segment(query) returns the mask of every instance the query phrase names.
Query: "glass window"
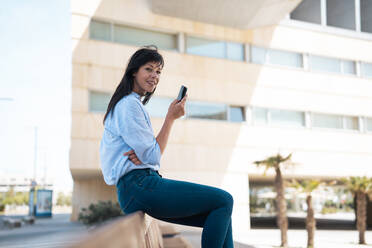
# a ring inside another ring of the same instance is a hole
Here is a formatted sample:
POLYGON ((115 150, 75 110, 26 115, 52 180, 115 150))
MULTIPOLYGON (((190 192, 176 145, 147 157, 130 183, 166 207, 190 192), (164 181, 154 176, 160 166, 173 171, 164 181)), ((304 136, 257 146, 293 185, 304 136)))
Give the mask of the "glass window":
POLYGON ((326 2, 327 20, 327 25, 341 28, 355 30, 355 1, 347 0, 327 0, 326 2))
POLYGON ((345 129, 358 130, 359 130, 359 124, 358 117, 352 117, 346 116, 344 117, 345 121, 345 129))
POLYGON ((226 45, 225 42, 221 41, 204 39, 193 37, 187 36, 186 41, 186 52, 190 54, 205 56, 219 58, 225 58, 226 45))
POLYGON ((244 60, 244 48, 243 44, 239 43, 226 42, 227 50, 227 59, 242 61, 244 60))
POLYGON ((302 54, 291 52, 282 51, 276 50, 268 50, 268 62, 271 64, 282 65, 287 66, 298 67, 302 67, 302 54))
POLYGON ((229 106, 229 121, 234 122, 244 122, 245 118, 244 117, 244 107, 237 107, 229 106))
POLYGON ((332 115, 323 114, 319 114, 313 113, 312 116, 312 126, 316 127, 327 128, 333 128, 342 129, 343 127, 343 121, 342 116, 332 115))
POLYGON ((309 61, 310 69, 313 71, 318 71, 331 72, 340 73, 341 71, 340 60, 336 59, 323 57, 310 55, 312 56, 309 56, 309 61))
POLYGON ((258 64, 265 64, 266 60, 266 56, 267 50, 263 48, 254 46, 251 46, 251 62, 258 64))
POLYGON ((366 130, 370 132, 372 132, 372 118, 367 118, 365 119, 366 121, 365 122, 366 130))
POLYGON ((268 110, 264 108, 254 107, 253 110, 253 118, 254 124, 267 124, 268 122, 268 110))
POLYGON ((355 75, 356 74, 356 70, 355 63, 354 61, 350 61, 344 60, 342 61, 343 73, 346 74, 351 74, 355 75))
POLYGON ((360 0, 360 6, 361 24, 361 31, 363 32, 367 32, 372 33, 372 1, 370 0, 360 0))
POLYGON ((92 39, 108 41, 111 41, 111 25, 112 24, 103 22, 92 20, 90 24, 90 38, 92 39))
POLYGON ((176 35, 158 32, 140 29, 119 25, 114 25, 114 41, 120 43, 128 44, 132 45, 141 46, 152 44, 156 45, 160 49, 164 49, 173 50, 177 48, 177 40, 176 35))
POLYGON ((361 63, 361 68, 362 76, 367 77, 372 77, 372 63, 361 63))
POLYGON ((145 106, 151 118, 152 117, 165 117, 167 113, 170 103, 171 105, 172 99, 170 98, 154 97, 153 96, 145 106))
POLYGON ((109 93, 97 92, 90 91, 89 94, 89 111, 94 112, 106 112, 107 110, 108 105, 111 98, 111 96, 109 93))
POLYGON ((188 101, 187 103, 186 110, 186 117, 191 118, 207 119, 222 120, 227 120, 227 106, 224 104, 220 104, 208 103, 192 101, 188 101))
POLYGON ((303 0, 297 7, 294 11, 291 12, 290 17, 291 19, 320 24, 321 24, 321 7, 320 0, 303 0))
POLYGON ((270 124, 285 126, 299 126, 297 127, 305 126, 305 116, 303 112, 295 111, 282 110, 278 110, 270 109, 270 124))

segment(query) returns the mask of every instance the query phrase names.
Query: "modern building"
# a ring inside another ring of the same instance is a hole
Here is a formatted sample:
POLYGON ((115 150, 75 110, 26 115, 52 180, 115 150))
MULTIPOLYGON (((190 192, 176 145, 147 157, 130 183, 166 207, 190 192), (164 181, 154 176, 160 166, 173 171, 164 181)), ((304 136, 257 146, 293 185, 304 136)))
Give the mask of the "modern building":
POLYGON ((234 197, 233 228, 235 233, 249 231, 249 188, 273 178, 270 172, 264 178, 262 170, 255 167, 253 162, 278 153, 293 154, 292 159, 298 165, 285 171, 285 177, 332 179, 351 175, 372 176, 372 67, 372 1, 366 0, 202 0, 172 0, 97 0, 93 1, 71 0, 72 50, 72 119, 70 167, 74 182, 72 219, 76 219, 80 208, 98 200, 116 200, 115 187, 105 185, 100 169, 99 144, 103 129, 102 121, 111 95, 120 81, 127 62, 132 53, 143 45, 156 44, 165 59, 165 65, 156 93, 147 106, 151 116, 155 134, 160 130, 169 104, 176 96, 182 83, 189 87, 186 117, 175 122, 167 149, 161 160, 161 172, 165 177, 190 181, 220 187, 229 191, 234 197))

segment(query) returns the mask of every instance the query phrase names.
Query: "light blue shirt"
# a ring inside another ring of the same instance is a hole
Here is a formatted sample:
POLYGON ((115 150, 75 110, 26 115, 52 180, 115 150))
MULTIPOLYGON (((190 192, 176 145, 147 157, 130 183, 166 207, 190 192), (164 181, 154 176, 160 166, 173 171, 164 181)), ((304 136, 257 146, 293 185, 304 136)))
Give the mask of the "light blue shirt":
POLYGON ((106 184, 111 185, 116 185, 120 178, 130 171, 136 169, 151 168, 155 170, 159 170, 160 166, 161 151, 154 135, 149 115, 142 103, 140 97, 137 93, 134 92, 122 98, 116 105, 113 112, 108 115, 104 124, 104 130, 100 145, 100 152, 101 168, 106 184), (128 156, 122 154, 133 149, 135 153, 142 164, 137 166, 129 160, 128 156))

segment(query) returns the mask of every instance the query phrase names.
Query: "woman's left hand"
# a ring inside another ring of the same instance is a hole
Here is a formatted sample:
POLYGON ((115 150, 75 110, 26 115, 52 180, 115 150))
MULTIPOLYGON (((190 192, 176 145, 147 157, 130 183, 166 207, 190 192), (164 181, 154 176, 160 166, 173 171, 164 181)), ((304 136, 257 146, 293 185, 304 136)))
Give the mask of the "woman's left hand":
POLYGON ((142 163, 138 158, 134 151, 135 150, 131 150, 127 152, 122 155, 127 156, 128 156, 132 163, 136 164, 137 165, 141 165, 142 163))

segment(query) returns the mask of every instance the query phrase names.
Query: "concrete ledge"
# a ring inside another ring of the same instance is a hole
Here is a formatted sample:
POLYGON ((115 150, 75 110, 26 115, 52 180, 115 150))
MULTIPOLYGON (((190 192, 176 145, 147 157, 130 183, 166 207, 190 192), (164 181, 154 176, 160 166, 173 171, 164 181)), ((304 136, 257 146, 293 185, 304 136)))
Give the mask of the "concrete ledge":
POLYGON ((162 233, 157 220, 147 215, 140 211, 139 211, 120 218, 96 230, 91 233, 78 243, 69 247, 72 248, 97 248, 101 247, 110 248, 175 248, 193 248, 186 240, 179 236, 174 236, 180 234, 170 226, 162 226, 163 233, 162 233))

